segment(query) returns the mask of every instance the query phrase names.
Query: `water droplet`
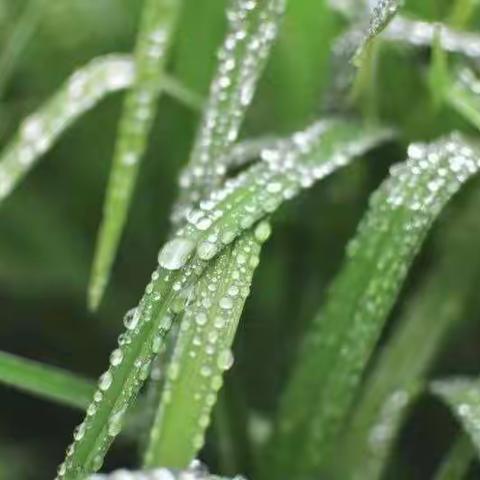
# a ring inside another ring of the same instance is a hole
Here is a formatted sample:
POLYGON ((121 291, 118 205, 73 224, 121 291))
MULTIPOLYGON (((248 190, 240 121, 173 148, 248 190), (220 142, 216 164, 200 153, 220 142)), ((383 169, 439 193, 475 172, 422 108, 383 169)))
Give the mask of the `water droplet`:
POLYGON ((178 270, 184 266, 190 257, 195 247, 195 243, 190 240, 182 238, 177 238, 167 243, 161 250, 158 257, 159 265, 168 270, 178 270))
POLYGON ((107 391, 111 385, 113 379, 112 375, 110 371, 107 371, 100 377, 98 386, 101 391, 107 391))

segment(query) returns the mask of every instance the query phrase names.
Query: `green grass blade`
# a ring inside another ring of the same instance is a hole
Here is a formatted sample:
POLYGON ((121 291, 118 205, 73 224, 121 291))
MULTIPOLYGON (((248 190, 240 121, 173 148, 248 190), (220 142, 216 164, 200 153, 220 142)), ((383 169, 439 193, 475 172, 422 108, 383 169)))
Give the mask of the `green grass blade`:
POLYGON ((468 121, 473 124, 476 128, 480 130, 480 82, 474 72, 467 68, 463 68, 457 73, 455 81, 449 85, 449 87, 445 92, 446 102, 468 121))
POLYGON ((260 242, 267 239, 270 229, 269 225, 261 222, 256 228, 254 233, 246 233, 232 247, 225 249, 222 253, 208 269, 195 288, 195 300, 187 308, 183 317, 172 361, 169 367, 161 401, 151 432, 149 445, 146 452, 145 463, 149 467, 162 465, 171 467, 182 468, 189 465, 203 445, 205 432, 210 422, 211 412, 216 401, 217 394, 223 383, 223 373, 233 365, 233 355, 231 349, 245 301, 250 290, 253 274, 257 265, 260 251, 260 242))
POLYGON ((431 64, 429 69, 428 80, 429 85, 432 96, 434 107, 438 110, 443 104, 448 87, 450 83, 450 78, 448 64, 448 59, 446 51, 442 47, 441 40, 442 32, 441 28, 437 28, 432 48, 432 55, 431 64))
POLYGON ((204 111, 203 118, 192 153, 190 160, 182 175, 180 182, 180 198, 173 212, 173 220, 178 223, 194 205, 214 188, 219 186, 225 175, 225 166, 219 163, 219 159, 225 156, 230 148, 236 141, 247 110, 253 98, 258 81, 277 35, 281 19, 285 9, 285 0, 267 0, 260 2, 251 2, 244 0, 231 0, 227 15, 229 24, 225 42, 219 54, 219 63, 216 75, 212 82, 209 99, 204 111))
POLYGON ((433 23, 422 21, 411 20, 398 15, 390 24, 381 37, 386 40, 402 43, 416 47, 427 47, 432 46, 435 40, 436 32, 440 27, 442 33, 440 43, 443 49, 449 52, 459 54, 477 60, 480 49, 480 36, 476 33, 463 31, 452 29, 442 24, 433 23))
POLYGON ((139 390, 147 378, 152 360, 160 350, 174 318, 188 298, 191 288, 207 266, 207 262, 255 223, 273 212, 286 200, 291 198, 320 179, 345 165, 355 157, 388 138, 392 133, 377 129, 362 130, 357 124, 341 122, 321 122, 286 140, 280 149, 264 152, 265 161, 254 166, 228 182, 223 189, 213 193, 190 218, 191 223, 181 228, 159 253, 159 267, 154 273, 137 308, 125 318, 127 329, 119 338, 119 347, 112 355, 108 371, 102 376, 85 420, 75 431, 73 444, 69 447, 65 461, 59 468, 58 480, 74 480, 99 469, 110 445, 120 430, 123 416, 134 402, 139 390))
POLYGON ((471 441, 464 435, 456 440, 444 459, 441 464, 439 469, 435 475, 435 480, 462 480, 466 478, 469 468, 475 457, 475 453, 471 441))
POLYGON ((404 419, 415 397, 409 392, 427 384, 426 376, 453 326, 458 324, 463 318, 470 298, 475 295, 480 261, 475 253, 478 249, 480 230, 477 220, 480 203, 480 194, 474 192, 468 203, 439 233, 439 244, 435 250, 436 265, 418 287, 398 320, 398 326, 392 333, 390 339, 380 353, 373 370, 364 386, 344 436, 340 441, 344 458, 349 459, 340 468, 346 478, 354 474, 360 480, 374 480, 380 478, 404 419), (395 416, 389 415, 386 422, 384 412, 389 412, 395 398, 404 400, 397 405, 400 411, 395 416))
POLYGON ((140 162, 145 150, 157 107, 158 98, 161 91, 159 87, 177 16, 181 4, 180 0, 146 0, 143 8, 142 17, 135 54, 136 74, 134 82, 125 99, 105 201, 103 209, 103 218, 99 229, 88 292, 89 309, 96 310, 103 296, 126 221, 140 162))
POLYGON ((90 109, 109 93, 126 88, 131 84, 134 76, 133 64, 129 58, 121 55, 109 55, 94 60, 74 73, 56 95, 55 95, 42 107, 36 113, 25 119, 16 136, 3 152, 0 161, 0 201, 6 197, 32 167, 39 158, 48 150, 55 141, 77 118, 90 109))
POLYGON ((446 380, 432 382, 430 389, 433 394, 446 404, 460 424, 475 448, 477 455, 480 455, 480 432, 478 427, 480 420, 480 381, 475 379, 463 378, 455 378, 446 380))
POLYGON ((343 424, 369 358, 414 258, 432 224, 444 206, 467 179, 477 172, 480 166, 477 152, 460 137, 455 135, 429 145, 412 145, 409 149, 409 161, 393 168, 391 177, 372 197, 370 211, 361 223, 357 235, 348 247, 348 259, 333 284, 324 307, 314 321, 309 331, 298 363, 283 400, 278 419, 278 430, 272 445, 268 469, 273 478, 286 475, 297 478, 316 471, 328 461, 333 443, 336 439, 343 424))
POLYGON ((0 352, 0 382, 26 392, 58 403, 64 405, 83 410, 87 408, 95 387, 89 381, 82 378, 69 372, 37 362, 29 360, 4 352, 0 352))
POLYGON ((29 43, 37 28, 44 9, 44 0, 30 0, 24 7, 20 19, 16 22, 12 33, 0 56, 0 98, 2 98, 6 87, 15 69, 15 67, 25 48, 29 43))
POLYGON ((378 0, 378 1, 371 11, 369 25, 366 33, 354 57, 354 62, 357 66, 361 65, 365 55, 371 43, 390 23, 403 5, 404 0, 378 0))
MULTIPOLYGON (((0 157, 0 204, 6 198, 38 161, 51 147, 60 136, 83 114, 92 108, 110 93, 125 89, 132 85, 135 75, 135 66, 130 56, 112 54, 94 59, 85 66, 76 71, 66 82, 62 88, 36 112, 24 120, 18 132, 11 142, 5 148, 0 157)), ((196 107, 202 102, 197 95, 188 90, 171 77, 165 76, 158 85, 170 95, 190 107, 196 107)))

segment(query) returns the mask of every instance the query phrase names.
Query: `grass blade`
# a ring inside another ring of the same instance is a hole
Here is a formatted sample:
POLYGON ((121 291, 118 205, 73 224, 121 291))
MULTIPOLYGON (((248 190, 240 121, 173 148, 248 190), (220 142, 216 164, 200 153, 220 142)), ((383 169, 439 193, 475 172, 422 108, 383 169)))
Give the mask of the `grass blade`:
POLYGON ((131 84, 134 76, 134 70, 133 65, 129 58, 121 55, 109 55, 94 60, 74 73, 67 81, 60 91, 35 113, 24 121, 19 132, 2 154, 0 164, 0 201, 6 197, 32 167, 37 160, 47 151, 56 140, 77 118, 90 109, 109 93, 126 88, 131 84))
POLYGON ((354 474, 358 480, 374 480, 380 478, 404 419, 416 397, 415 392, 427 384, 426 376, 453 326, 458 324, 463 318, 469 299, 475 295, 480 261, 475 254, 480 236, 480 229, 477 223, 480 195, 475 191, 467 204, 439 233, 440 244, 435 250, 436 266, 419 286, 403 311, 397 327, 392 333, 389 341, 382 350, 356 404, 355 410, 346 430, 346 435, 340 439, 344 458, 349 459, 339 468, 346 479, 354 474), (399 401, 396 415, 388 414, 395 398, 399 401))
POLYGON ((440 43, 443 49, 448 52, 460 54, 473 59, 477 59, 480 51, 480 37, 477 33, 461 31, 449 28, 442 24, 436 24, 428 22, 412 20, 399 16, 391 22, 391 23, 382 36, 386 40, 403 43, 414 46, 421 47, 431 47, 435 41, 436 31, 440 28, 442 32, 440 43))
POLYGON ((120 479, 125 480, 190 480, 245 480, 244 478, 239 476, 232 479, 225 477, 221 477, 214 475, 210 475, 201 464, 195 465, 187 470, 180 471, 162 468, 146 471, 141 471, 135 472, 124 470, 119 470, 109 475, 94 475, 90 477, 90 480, 116 480, 120 479))
POLYGON ((404 0, 378 0, 371 12, 369 25, 366 33, 354 57, 354 63, 358 66, 360 66, 366 51, 371 43, 390 23, 396 15, 401 7, 403 6, 404 0))
POLYGON ((189 163, 182 175, 180 182, 180 198, 173 212, 173 219, 177 224, 195 204, 214 188, 219 186, 225 174, 225 167, 218 162, 219 158, 224 157, 236 140, 246 112, 253 98, 257 83, 276 37, 285 8, 285 0, 267 0, 260 2, 250 2, 246 0, 230 0, 230 5, 227 15, 229 26, 224 44, 219 54, 219 63, 216 75, 212 83, 209 100, 205 108, 203 118, 189 163))
POLYGON ((468 121, 472 123, 476 128, 480 130, 480 83, 473 71, 467 68, 463 68, 457 73, 455 81, 446 89, 445 94, 446 99, 449 105, 453 108, 468 121))
POLYGON ((125 99, 105 201, 103 209, 103 218, 99 229, 88 293, 88 302, 90 310, 95 310, 100 302, 107 284, 126 220, 141 159, 144 153, 155 114, 160 90, 159 85, 177 16, 181 4, 180 0, 146 0, 143 8, 142 17, 135 55, 136 75, 132 86, 125 99))
MULTIPOLYGON (((132 85, 135 75, 135 66, 130 56, 111 54, 93 60, 73 74, 61 89, 36 112, 24 120, 17 134, 4 150, 0 157, 0 204, 12 191, 62 134, 67 129, 83 114, 92 108, 110 93, 125 89, 132 85)), ((197 107, 201 100, 171 77, 165 76, 158 85, 173 97, 189 106, 197 107)))
POLYGON ((126 316, 126 330, 119 338, 119 347, 112 355, 108 371, 100 378, 99 385, 84 421, 75 431, 73 444, 69 447, 65 461, 59 468, 58 480, 74 480, 99 469, 109 446, 121 429, 122 417, 131 406, 148 375, 151 362, 161 348, 165 337, 180 306, 187 301, 191 289, 206 267, 208 261, 255 223, 275 211, 283 202, 349 162, 354 156, 359 155, 388 138, 392 134, 378 129, 361 130, 356 124, 337 122, 321 122, 285 141, 281 149, 264 152, 266 161, 253 166, 236 178, 229 181, 222 190, 213 193, 190 218, 191 223, 181 228, 159 253, 159 268, 154 273, 137 308, 126 316))
POLYGON ((480 414, 480 383, 477 379, 459 378, 445 380, 432 382, 431 387, 431 392, 441 400, 449 408, 464 430, 475 448, 478 457, 480 453, 480 432, 478 427, 480 414))
POLYGON ((253 233, 245 233, 233 247, 227 248, 208 269, 195 288, 195 299, 185 312, 165 384, 161 401, 151 432, 149 446, 146 451, 145 464, 150 467, 161 465, 179 468, 183 468, 189 464, 203 445, 205 432, 210 422, 211 412, 216 401, 217 394, 223 383, 223 373, 233 365, 233 356, 231 349, 245 301, 249 292, 253 274, 257 265, 260 251, 260 242, 267 239, 270 229, 267 224, 260 223, 253 233))
POLYGON ((94 390, 94 386, 89 381, 82 378, 69 372, 37 362, 29 360, 4 352, 0 352, 0 382, 26 392, 67 406, 84 410, 88 405, 94 390))
POLYGON ((6 87, 14 71, 17 61, 30 41, 36 30, 44 8, 43 0, 30 0, 24 7, 20 18, 15 24, 14 29, 0 57, 0 98, 2 98, 6 87))
POLYGON ((409 149, 409 161, 393 168, 392 175, 373 196, 369 213, 361 223, 358 233, 348 248, 348 260, 332 285, 326 304, 314 321, 308 334, 298 363, 283 400, 278 421, 278 430, 272 445, 268 471, 273 472, 269 478, 288 475, 298 478, 303 474, 314 473, 328 461, 333 443, 339 434, 366 365, 411 264, 430 227, 444 206, 465 181, 478 171, 480 164, 476 151, 459 136, 455 135, 429 145, 412 145, 409 149), (292 465, 287 459, 296 459, 292 465))
POLYGON ((471 464, 474 459, 475 453, 471 441, 463 434, 459 439, 454 442, 454 444, 443 461, 438 471, 435 476, 435 480, 463 480, 467 474, 471 464))

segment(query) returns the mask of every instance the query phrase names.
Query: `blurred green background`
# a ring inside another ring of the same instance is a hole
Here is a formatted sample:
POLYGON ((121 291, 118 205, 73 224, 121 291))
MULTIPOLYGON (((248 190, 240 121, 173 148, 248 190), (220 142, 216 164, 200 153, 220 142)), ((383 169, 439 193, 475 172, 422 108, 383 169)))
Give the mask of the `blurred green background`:
MULTIPOLYGON (((104 304, 95 316, 86 312, 86 286, 123 95, 115 94, 81 119, 54 147, 0 209, 0 349, 96 378, 103 370, 121 329, 123 313, 138 301, 156 260, 156 255, 168 232, 168 213, 176 192, 176 176, 187 159, 199 115, 167 96, 162 97, 148 152, 142 169, 124 238, 104 304)), ((236 364, 229 376, 251 409, 267 418, 274 410, 302 332, 322 302, 326 286, 340 266, 344 249, 367 205, 368 196, 386 175, 391 164, 403 160, 406 144, 412 140, 431 139, 456 127, 475 134, 460 118, 447 109, 435 110, 424 74, 429 62, 429 51, 383 45, 381 49, 374 108, 381 119, 399 128, 401 140, 344 170, 281 210, 274 220, 274 236, 265 249, 236 344, 236 364)), ((142 1, 134 0, 70 0, 64 3, 45 0, 0 0, 0 58, 8 58, 26 10, 30 8, 33 36, 11 63, 11 71, 0 93, 0 145, 5 146, 21 120, 52 94, 72 71, 100 54, 132 51, 142 1)), ((322 114, 324 93, 331 79, 329 64, 331 42, 345 27, 345 21, 330 11, 325 0, 290 0, 287 19, 243 131, 243 138, 269 133, 286 133, 302 128, 322 114)), ((82 414, 0 387, 0 478, 28 480, 51 478, 82 414)), ((186 0, 168 70, 192 90, 205 96, 216 60, 215 52, 223 37, 225 0, 186 0)), ((426 397, 417 408, 404 431, 388 479, 427 479, 449 444, 456 426, 444 408, 426 397)), ((478 374, 480 362, 478 308, 480 299, 473 296, 465 321, 453 332, 435 373, 478 374)), ((400 307, 434 261, 439 224, 417 262, 400 301, 400 307)), ((451 0, 409 1, 407 8, 412 14, 428 19, 443 20, 450 14, 451 0)), ((135 464, 136 446, 119 441, 108 458, 106 468, 135 464)), ((479 184, 474 181, 441 218, 445 224, 479 184)), ((213 438, 203 454, 214 470, 217 465, 213 438)), ((469 26, 472 30, 480 26, 480 16, 469 26)), ((472 252, 451 252, 458 256, 472 252)))

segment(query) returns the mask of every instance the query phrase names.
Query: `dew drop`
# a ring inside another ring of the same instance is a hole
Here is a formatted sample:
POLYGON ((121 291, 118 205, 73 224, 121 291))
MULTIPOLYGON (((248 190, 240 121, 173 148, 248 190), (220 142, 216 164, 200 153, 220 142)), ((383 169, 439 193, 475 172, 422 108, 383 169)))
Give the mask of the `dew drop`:
POLYGON ((164 268, 168 270, 178 270, 184 266, 190 257, 195 247, 195 243, 190 240, 182 238, 177 238, 167 243, 161 250, 158 256, 158 263, 164 268))

